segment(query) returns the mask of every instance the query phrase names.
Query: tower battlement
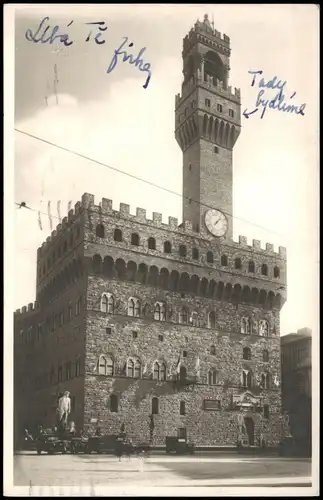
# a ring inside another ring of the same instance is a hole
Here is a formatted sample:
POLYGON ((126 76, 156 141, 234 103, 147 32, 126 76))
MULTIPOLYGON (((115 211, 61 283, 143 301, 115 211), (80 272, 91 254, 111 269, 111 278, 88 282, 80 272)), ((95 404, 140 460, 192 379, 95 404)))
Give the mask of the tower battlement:
POLYGON ((222 32, 217 31, 209 21, 207 14, 204 17, 204 22, 197 20, 194 26, 185 37, 183 40, 184 43, 196 37, 196 34, 203 34, 219 42, 228 47, 230 46, 230 37, 225 34, 220 33, 222 32))
POLYGON ((74 222, 78 219, 82 212, 83 208, 81 202, 77 202, 74 207, 74 208, 69 211, 67 216, 62 219, 62 223, 58 224, 55 230, 52 231, 50 236, 47 237, 46 241, 42 243, 41 247, 37 248, 37 257, 39 257, 50 248, 51 244, 56 241, 56 240, 64 231, 72 226, 74 222))
POLYGON ((225 34, 223 34, 215 29, 214 28, 209 21, 207 15, 204 16, 204 21, 202 22, 198 20, 183 40, 183 54, 189 52, 196 43, 199 42, 210 46, 210 48, 216 49, 222 52, 226 55, 230 56, 230 38, 225 34))
POLYGON ((177 109, 186 97, 196 88, 196 84, 200 86, 234 102, 240 105, 241 99, 241 94, 240 89, 230 86, 225 89, 223 82, 219 80, 208 75, 207 76, 205 81, 200 70, 197 70, 193 76, 183 85, 182 90, 182 94, 178 93, 175 97, 175 109, 177 109))
POLYGON ((17 308, 13 315, 17 315, 28 314, 31 312, 37 311, 39 308, 39 304, 36 300, 34 303, 29 303, 28 306, 23 306, 22 308, 18 309, 17 308))
MULTIPOLYGON (((75 205, 75 210, 69 211, 69 218, 65 217, 62 225, 58 225, 56 230, 47 239, 38 250, 42 252, 48 250, 62 230, 69 227, 76 217, 85 212, 93 212, 97 213, 101 216, 106 216, 129 219, 133 222, 169 231, 175 232, 196 238, 200 237, 202 238, 207 237, 206 229, 202 228, 200 234, 193 230, 193 225, 191 221, 185 221, 178 225, 178 218, 172 216, 168 217, 168 223, 162 222, 162 213, 153 212, 152 220, 146 217, 146 209, 137 206, 135 215, 130 214, 130 204, 120 203, 119 210, 113 210, 113 203, 111 199, 103 198, 97 206, 95 203, 95 195, 87 193, 82 195, 82 200, 75 205)), ((238 242, 233 241, 227 244, 237 249, 253 250, 264 255, 272 256, 277 255, 284 260, 286 259, 286 248, 280 246, 277 253, 274 249, 274 245, 270 243, 266 243, 264 248, 261 247, 261 242, 254 239, 249 246, 246 236, 239 236, 238 242)))

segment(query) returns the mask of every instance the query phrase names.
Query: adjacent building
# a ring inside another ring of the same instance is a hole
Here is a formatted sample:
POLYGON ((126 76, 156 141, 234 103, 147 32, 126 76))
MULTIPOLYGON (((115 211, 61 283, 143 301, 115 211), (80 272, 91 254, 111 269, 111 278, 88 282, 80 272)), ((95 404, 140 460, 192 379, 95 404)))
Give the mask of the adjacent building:
POLYGON ((287 412, 289 416, 291 433, 297 444, 300 449, 310 453, 312 438, 311 426, 312 414, 312 364, 311 360, 312 344, 312 331, 306 327, 297 331, 297 333, 292 333, 281 338, 282 374, 282 398, 283 410, 287 412))
POLYGON ((93 433, 99 424, 103 432, 113 434, 124 424, 133 441, 148 441, 155 445, 164 445, 166 436, 185 436, 197 445, 235 445, 242 431, 250 444, 256 444, 262 434, 269 445, 278 445, 281 435, 280 311, 286 299, 286 250, 280 246, 277 253, 269 242, 264 249, 257 239, 250 246, 243 235, 236 243, 232 237, 232 165, 233 149, 240 133, 241 107, 240 90, 229 87, 230 39, 213 28, 206 15, 203 22, 197 22, 183 41, 183 81, 181 93, 175 98, 175 137, 183 152, 183 223, 170 216, 167 224, 162 221, 162 214, 154 213, 152 221, 147 218, 145 209, 139 207, 132 216, 128 205, 121 203, 119 211, 112 209, 112 200, 104 199, 96 203, 93 195, 86 193, 37 251, 36 303, 15 312, 15 420, 17 433, 24 426, 53 425, 58 396, 65 390, 71 391, 73 419, 78 427, 93 433))

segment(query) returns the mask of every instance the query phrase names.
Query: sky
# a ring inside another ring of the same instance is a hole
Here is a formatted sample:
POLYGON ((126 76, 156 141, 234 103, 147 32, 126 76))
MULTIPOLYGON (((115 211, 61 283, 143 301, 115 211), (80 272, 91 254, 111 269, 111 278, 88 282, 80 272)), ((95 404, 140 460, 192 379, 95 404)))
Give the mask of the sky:
MULTIPOLYGON (((318 8, 314 5, 258 5, 165 5, 71 6, 19 7, 16 11, 14 47, 14 122, 17 129, 182 194, 182 154, 174 136, 175 114, 175 95, 181 91, 182 75, 182 40, 198 18, 202 20, 206 12, 213 19, 215 29, 228 35, 231 41, 231 52, 229 84, 241 89, 242 109, 253 111, 258 91, 251 84, 252 78, 248 71, 262 70, 267 81, 276 76, 286 83, 287 95, 295 93, 295 104, 306 104, 305 116, 268 110, 262 120, 257 112, 248 119, 242 117, 242 130, 233 152, 234 239, 241 235, 261 240, 263 248, 267 242, 287 247, 287 301, 281 312, 281 334, 285 335, 307 326, 317 333, 318 317, 318 232, 319 222, 318 101, 319 97, 318 62, 318 8), (133 53, 145 46, 144 60, 151 64, 152 75, 148 87, 144 90, 145 74, 129 64, 119 63, 111 74, 106 72, 114 51, 122 42, 122 36, 134 42, 133 53), (57 44, 35 44, 25 39, 26 29, 36 30, 44 16, 49 16, 51 26, 57 25, 74 43, 59 52, 57 44), (108 28, 101 37, 107 42, 99 46, 92 40, 85 42, 91 28, 84 23, 105 21, 108 28), (57 99, 54 93, 55 64, 57 69, 57 99)), ((48 216, 41 215, 42 231, 38 221, 38 210, 45 213, 50 200, 54 227, 58 224, 56 204, 61 200, 61 216, 66 216, 68 202, 76 203, 84 192, 93 193, 98 204, 102 197, 113 199, 113 208, 118 210, 120 202, 129 204, 133 214, 138 206, 146 209, 149 218, 153 211, 163 213, 164 223, 171 216, 182 218, 181 197, 150 186, 19 132, 14 132, 14 202, 25 202, 32 210, 14 208, 14 310, 35 300, 36 266, 36 250, 51 233, 48 216)))

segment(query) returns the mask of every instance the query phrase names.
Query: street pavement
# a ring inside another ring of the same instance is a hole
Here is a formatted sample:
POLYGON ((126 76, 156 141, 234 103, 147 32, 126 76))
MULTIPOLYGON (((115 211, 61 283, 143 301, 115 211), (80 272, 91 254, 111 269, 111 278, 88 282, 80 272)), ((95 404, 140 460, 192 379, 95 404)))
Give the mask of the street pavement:
POLYGON ((27 453, 14 456, 14 486, 44 487, 49 485, 53 487, 76 487, 81 491, 90 488, 95 489, 105 487, 112 491, 111 488, 122 488, 132 493, 141 488, 162 488, 170 490, 169 494, 173 493, 176 488, 189 488, 192 496, 194 488, 235 487, 252 487, 256 486, 267 487, 307 487, 311 486, 311 461, 307 459, 298 459, 274 457, 256 457, 219 455, 201 455, 185 456, 153 455, 145 458, 133 457, 122 457, 121 462, 117 457, 110 455, 44 455, 39 456, 35 453, 27 453))

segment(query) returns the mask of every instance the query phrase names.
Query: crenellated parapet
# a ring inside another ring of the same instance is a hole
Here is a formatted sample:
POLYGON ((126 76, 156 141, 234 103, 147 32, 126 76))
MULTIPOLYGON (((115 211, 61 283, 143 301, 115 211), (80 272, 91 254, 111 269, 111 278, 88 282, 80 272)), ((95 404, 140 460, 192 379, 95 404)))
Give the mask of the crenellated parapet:
POLYGON ((274 244, 270 243, 265 243, 265 247, 262 247, 261 242, 260 240, 253 239, 251 245, 248 245, 248 241, 246 236, 239 235, 238 240, 238 242, 233 242, 234 246, 239 245, 239 247, 244 247, 250 250, 256 251, 268 255, 277 254, 282 258, 280 259, 286 260, 286 248, 281 246, 278 247, 278 252, 275 251, 275 249, 274 244))
MULTIPOLYGON (((130 204, 120 203, 119 211, 113 209, 113 205, 112 200, 103 198, 100 203, 96 206, 94 195, 86 193, 82 196, 82 207, 90 213, 98 213, 101 217, 105 215, 114 217, 127 219, 134 223, 143 224, 147 226, 177 233, 197 238, 211 237, 202 227, 200 233, 193 230, 193 226, 191 221, 185 221, 178 225, 178 218, 174 217, 168 217, 168 223, 162 222, 162 213, 153 212, 153 219, 148 219, 146 215, 146 209, 138 207, 134 216, 130 212, 130 204)), ((244 249, 264 255, 273 256, 279 256, 282 260, 286 260, 286 248, 280 246, 276 252, 273 243, 267 243, 262 247, 261 242, 257 239, 252 240, 252 244, 248 246, 248 239, 244 236, 239 236, 238 242, 224 242, 220 244, 224 246, 228 245, 240 250, 244 249)))
POLYGON ((47 251, 58 238, 67 230, 72 226, 82 213, 84 208, 81 202, 77 202, 74 207, 74 208, 69 211, 67 216, 62 219, 62 223, 58 224, 55 230, 52 231, 51 235, 47 237, 46 241, 42 243, 42 246, 37 249, 37 260, 42 255, 47 252, 47 251))
POLYGON ((177 109, 191 92, 196 89, 196 85, 198 85, 217 94, 222 97, 230 100, 240 105, 241 99, 241 94, 240 89, 233 87, 229 86, 225 87, 222 81, 207 75, 205 81, 203 76, 201 70, 197 69, 195 73, 182 87, 182 94, 178 93, 175 97, 175 109, 177 109))
POLYGON ((209 22, 208 19, 204 19, 204 22, 197 21, 194 26, 183 40, 183 55, 191 50, 194 45, 198 42, 202 43, 218 50, 222 52, 227 55, 230 55, 230 38, 225 34, 223 34, 215 29, 209 22))
MULTIPOLYGON (((161 213, 153 212, 152 219, 147 218, 146 209, 137 206, 135 215, 130 213, 130 205, 125 203, 120 203, 119 210, 113 209, 113 203, 111 199, 103 198, 96 206, 94 194, 84 193, 80 202, 76 203, 75 210, 71 210, 68 215, 62 221, 46 240, 42 245, 41 249, 38 249, 38 253, 45 251, 60 234, 64 229, 71 226, 81 213, 97 213, 100 218, 106 216, 127 219, 134 223, 140 224, 154 228, 177 233, 195 238, 205 238, 210 239, 210 236, 203 227, 199 233, 195 232, 191 221, 183 221, 180 225, 177 218, 172 216, 168 217, 168 223, 163 222, 163 217, 161 213)), ((249 246, 246 236, 239 236, 238 241, 221 242, 222 246, 228 245, 238 250, 246 250, 270 256, 279 256, 281 260, 286 260, 286 249, 280 246, 276 252, 273 243, 267 243, 262 247, 261 242, 254 239, 249 246)), ((213 237, 211 243, 215 241, 213 237)))
POLYGON ((23 308, 18 309, 13 313, 16 315, 27 315, 32 312, 37 312, 40 308, 40 306, 38 302, 36 300, 34 303, 30 303, 26 306, 21 307, 23 308))

